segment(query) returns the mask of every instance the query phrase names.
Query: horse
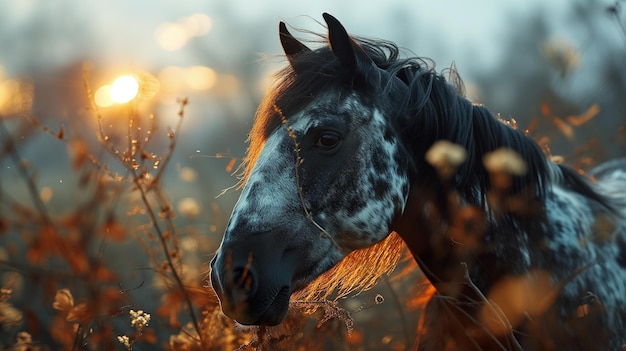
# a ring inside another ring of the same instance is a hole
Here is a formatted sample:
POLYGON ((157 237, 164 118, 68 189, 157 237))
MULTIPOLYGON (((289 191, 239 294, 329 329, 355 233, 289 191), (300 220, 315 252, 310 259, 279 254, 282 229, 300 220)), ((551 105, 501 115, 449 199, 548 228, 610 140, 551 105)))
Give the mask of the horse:
POLYGON ((292 296, 329 296, 330 289, 340 296, 371 287, 380 276, 390 271, 405 245, 434 289, 422 313, 414 347, 420 350, 620 350, 626 349, 626 158, 603 164, 585 174, 551 159, 526 132, 464 98, 459 76, 437 72, 425 58, 401 57, 399 48, 392 42, 350 36, 336 17, 323 13, 328 31, 325 42, 313 50, 293 36, 281 21, 278 34, 288 63, 260 104, 249 137, 249 147, 242 168, 240 194, 215 257, 211 261, 210 281, 225 315, 243 325, 275 326, 285 319, 292 296))

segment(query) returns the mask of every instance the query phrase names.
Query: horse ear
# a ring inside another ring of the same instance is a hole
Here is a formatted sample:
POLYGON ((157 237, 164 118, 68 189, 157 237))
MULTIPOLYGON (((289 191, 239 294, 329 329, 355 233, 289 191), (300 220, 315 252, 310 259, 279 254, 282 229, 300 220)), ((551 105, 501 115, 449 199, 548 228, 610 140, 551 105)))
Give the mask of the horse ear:
POLYGON ((328 28, 328 39, 330 47, 333 53, 345 68, 354 69, 357 67, 357 59, 352 40, 343 26, 335 17, 327 13, 323 13, 323 17, 327 24, 328 28))
POLYGON ((287 59, 291 62, 296 55, 306 51, 310 51, 310 49, 295 38, 291 34, 287 29, 287 27, 285 23, 281 21, 279 24, 279 35, 282 47, 287 59))

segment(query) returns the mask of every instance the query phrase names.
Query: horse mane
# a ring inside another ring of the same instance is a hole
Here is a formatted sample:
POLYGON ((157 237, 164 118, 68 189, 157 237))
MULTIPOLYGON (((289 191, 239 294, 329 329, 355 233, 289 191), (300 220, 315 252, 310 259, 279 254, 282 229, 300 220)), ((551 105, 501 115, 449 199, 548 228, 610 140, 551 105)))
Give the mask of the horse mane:
MULTIPOLYGON (((406 83, 409 93, 404 100, 401 110, 408 111, 397 124, 402 137, 413 155, 411 175, 418 183, 429 184, 441 182, 437 172, 424 158, 425 153, 437 140, 447 140, 463 147, 467 151, 468 159, 456 170, 452 186, 466 202, 484 207, 484 195, 490 188, 489 175, 483 164, 482 156, 499 148, 507 148, 516 152, 526 162, 527 173, 513 177, 512 193, 530 192, 530 196, 539 201, 544 200, 548 187, 555 182, 566 182, 573 189, 609 207, 610 203, 593 189, 592 185, 574 171, 548 161, 540 147, 522 131, 513 128, 492 115, 486 108, 473 104, 463 97, 463 84, 453 66, 448 71, 447 77, 435 71, 431 60, 418 57, 400 58, 400 50, 393 42, 353 37, 354 42, 372 59, 376 66, 406 83)), ((268 92, 257 110, 255 122, 249 135, 249 148, 242 164, 241 185, 245 184, 268 136, 296 113, 319 97, 321 93, 335 89, 358 89, 349 74, 337 60, 327 44, 314 50, 303 52, 290 59, 290 64, 276 74, 276 83, 268 92)), ((379 278, 392 272, 407 247, 397 233, 392 233, 382 241, 370 247, 354 251, 295 295, 296 300, 319 300, 332 296, 336 298, 344 297, 373 287, 379 278)))

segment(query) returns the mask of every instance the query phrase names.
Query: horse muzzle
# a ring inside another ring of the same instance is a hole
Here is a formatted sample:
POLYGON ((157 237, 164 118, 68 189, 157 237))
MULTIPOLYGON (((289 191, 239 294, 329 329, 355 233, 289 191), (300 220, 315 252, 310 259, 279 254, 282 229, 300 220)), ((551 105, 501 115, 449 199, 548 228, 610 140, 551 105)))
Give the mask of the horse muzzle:
POLYGON ((290 256, 281 253, 279 247, 266 237, 267 233, 259 233, 246 236, 245 240, 232 241, 227 243, 223 243, 217 254, 211 262, 211 284, 219 299, 222 310, 225 315, 244 325, 265 325, 270 326, 279 324, 287 315, 291 290, 290 286, 293 274, 293 265, 285 262, 285 257, 290 256))

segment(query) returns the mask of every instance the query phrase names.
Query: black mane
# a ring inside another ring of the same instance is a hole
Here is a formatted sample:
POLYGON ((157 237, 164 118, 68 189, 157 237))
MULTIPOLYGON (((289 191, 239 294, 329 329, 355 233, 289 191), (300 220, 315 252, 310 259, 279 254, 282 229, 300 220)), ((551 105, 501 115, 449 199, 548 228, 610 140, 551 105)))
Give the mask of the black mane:
MULTIPOLYGON (((542 201, 550 184, 556 181, 565 182, 567 186, 597 201, 604 207, 612 208, 609 201, 595 191, 590 183, 574 171, 564 166, 551 164, 534 140, 521 131, 513 128, 492 115, 486 108, 473 104, 464 97, 462 82, 452 67, 448 72, 449 80, 441 73, 436 72, 430 60, 418 57, 400 58, 400 49, 391 41, 353 38, 355 44, 369 56, 377 67, 363 67, 372 70, 381 69, 387 72, 389 77, 397 77, 408 87, 406 96, 403 101, 389 102, 402 105, 403 116, 397 116, 397 127, 413 155, 413 177, 419 182, 429 183, 439 181, 436 172, 424 159, 425 152, 438 140, 447 140, 465 148, 468 158, 459 168, 454 179, 454 188, 470 203, 481 204, 490 187, 488 173, 483 165, 483 155, 500 148, 507 148, 516 151, 526 163, 527 171, 525 175, 514 177, 511 193, 524 192, 534 200, 542 201)), ((354 75, 344 68, 327 45, 317 49, 303 52, 290 59, 290 64, 277 74, 278 82, 265 98, 257 113, 257 120, 250 134, 250 146, 248 161, 253 161, 267 137, 282 123, 276 106, 287 119, 312 102, 324 92, 333 89, 355 89, 354 75)), ((400 83, 396 78, 387 81, 388 89, 395 83, 400 83)), ((376 72, 359 72, 366 76, 374 76, 376 72)))

